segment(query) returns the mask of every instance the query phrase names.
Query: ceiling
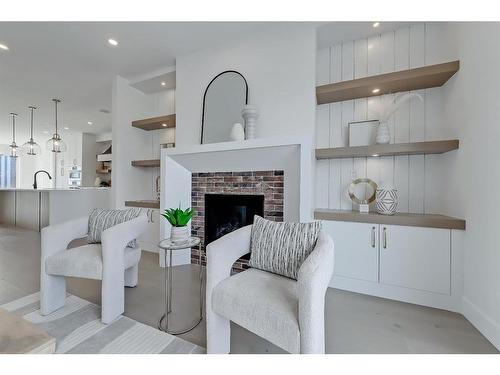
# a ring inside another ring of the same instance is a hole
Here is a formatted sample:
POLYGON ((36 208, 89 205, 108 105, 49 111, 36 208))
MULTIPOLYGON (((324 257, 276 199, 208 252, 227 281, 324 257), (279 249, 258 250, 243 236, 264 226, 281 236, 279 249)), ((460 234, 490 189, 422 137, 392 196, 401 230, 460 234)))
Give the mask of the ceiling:
MULTIPOLYGON (((0 49, 0 144, 10 139, 10 112, 19 112, 18 143, 27 135, 29 116, 28 105, 38 106, 35 124, 38 134, 52 134, 54 121, 52 98, 62 98, 59 108, 59 123, 69 128, 68 132, 75 131, 99 134, 110 130, 111 115, 100 111, 111 110, 111 90, 113 77, 118 74, 130 80, 137 87, 148 93, 156 91, 152 73, 159 72, 158 77, 164 77, 167 82, 175 81, 175 57, 195 51, 233 42, 251 33, 289 27, 291 23, 275 22, 0 22, 0 42, 10 47, 8 51, 0 49), (114 48, 107 41, 110 37, 116 39, 120 44, 114 48)), ((342 40, 354 39, 397 27, 399 23, 383 23, 375 30, 370 22, 311 23, 318 27, 318 47, 327 46, 342 40)))

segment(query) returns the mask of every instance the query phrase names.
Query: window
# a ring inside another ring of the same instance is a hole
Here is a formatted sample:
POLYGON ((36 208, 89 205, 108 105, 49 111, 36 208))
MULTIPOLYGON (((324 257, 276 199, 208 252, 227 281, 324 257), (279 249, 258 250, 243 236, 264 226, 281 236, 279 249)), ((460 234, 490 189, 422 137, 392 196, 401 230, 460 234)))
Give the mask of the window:
POLYGON ((17 159, 6 155, 0 155, 0 188, 16 188, 16 167, 17 159))

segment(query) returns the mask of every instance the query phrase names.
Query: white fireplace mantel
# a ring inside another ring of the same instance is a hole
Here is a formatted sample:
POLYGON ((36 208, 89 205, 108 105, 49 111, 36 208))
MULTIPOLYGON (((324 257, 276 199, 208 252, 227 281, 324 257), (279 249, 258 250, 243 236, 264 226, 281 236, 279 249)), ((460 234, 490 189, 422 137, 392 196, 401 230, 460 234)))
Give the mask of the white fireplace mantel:
MULTIPOLYGON (((313 207, 313 192, 312 188, 314 155, 312 144, 303 139, 299 139, 292 137, 283 137, 279 139, 266 138, 241 141, 185 146, 162 149, 161 158, 161 210, 180 205, 188 208, 191 204, 191 174, 206 172, 234 172, 276 170, 284 170, 284 220, 291 221, 312 221, 313 207)), ((173 261, 174 265, 179 264, 186 264, 190 262, 190 251, 179 252, 173 261)), ((166 221, 162 221, 161 232, 165 237, 169 237, 170 227, 166 221)))

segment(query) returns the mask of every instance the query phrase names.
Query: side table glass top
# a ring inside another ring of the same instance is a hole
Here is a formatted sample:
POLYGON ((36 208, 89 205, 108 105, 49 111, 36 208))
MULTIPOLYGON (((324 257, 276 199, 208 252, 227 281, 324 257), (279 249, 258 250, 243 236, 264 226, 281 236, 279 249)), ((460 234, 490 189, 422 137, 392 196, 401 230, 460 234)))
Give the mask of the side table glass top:
POLYGON ((196 246, 200 243, 200 238, 196 237, 191 237, 186 240, 186 241, 181 243, 173 242, 169 239, 165 239, 161 241, 157 246, 165 250, 179 250, 188 248, 196 246))

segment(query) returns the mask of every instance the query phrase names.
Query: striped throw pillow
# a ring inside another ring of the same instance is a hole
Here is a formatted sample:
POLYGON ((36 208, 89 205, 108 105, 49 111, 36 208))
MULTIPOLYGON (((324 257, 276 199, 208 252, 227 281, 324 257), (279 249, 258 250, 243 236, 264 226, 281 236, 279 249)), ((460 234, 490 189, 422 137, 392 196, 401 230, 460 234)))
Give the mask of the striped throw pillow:
POLYGON ((275 222, 264 219, 256 214, 251 233, 251 252, 249 264, 252 267, 267 271, 297 280, 299 268, 314 248, 321 229, 321 222, 317 221, 309 223, 275 222))
MULTIPOLYGON (((134 209, 116 210, 94 209, 89 217, 87 243, 101 243, 101 236, 103 231, 111 227, 138 217, 141 212, 141 208, 132 208, 134 209)), ((134 248, 137 246, 135 238, 134 240, 130 241, 127 246, 134 248)))

